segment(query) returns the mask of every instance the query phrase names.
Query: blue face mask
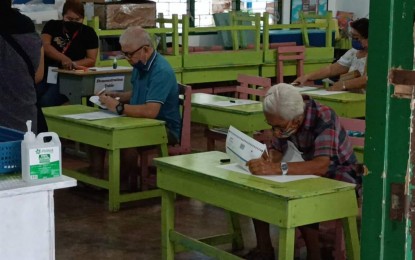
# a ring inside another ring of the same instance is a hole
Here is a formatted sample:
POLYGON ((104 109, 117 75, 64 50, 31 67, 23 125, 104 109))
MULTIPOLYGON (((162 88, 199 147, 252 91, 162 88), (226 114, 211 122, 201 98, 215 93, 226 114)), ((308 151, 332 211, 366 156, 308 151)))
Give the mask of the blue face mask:
POLYGON ((363 50, 364 48, 359 40, 355 39, 352 39, 352 47, 357 50, 363 50))
POLYGON ((138 63, 133 64, 133 67, 137 69, 142 71, 145 70, 146 66, 147 65, 140 61, 136 62, 138 63))

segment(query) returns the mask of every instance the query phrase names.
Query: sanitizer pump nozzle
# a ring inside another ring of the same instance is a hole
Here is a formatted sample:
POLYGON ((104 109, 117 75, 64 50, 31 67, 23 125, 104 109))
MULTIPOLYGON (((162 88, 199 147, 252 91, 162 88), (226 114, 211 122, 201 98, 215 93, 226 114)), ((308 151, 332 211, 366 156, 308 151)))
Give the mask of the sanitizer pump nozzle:
POLYGON ((27 131, 24 135, 24 140, 22 141, 27 142, 35 142, 36 138, 36 136, 31 130, 32 125, 32 121, 31 120, 27 120, 26 124, 27 128, 27 131))
POLYGON ((30 170, 29 153, 29 149, 36 146, 36 136, 31 130, 32 125, 32 121, 28 120, 26 123, 27 127, 27 131, 24 135, 24 138, 21 143, 21 162, 22 176, 23 180, 28 181, 30 181, 30 170))

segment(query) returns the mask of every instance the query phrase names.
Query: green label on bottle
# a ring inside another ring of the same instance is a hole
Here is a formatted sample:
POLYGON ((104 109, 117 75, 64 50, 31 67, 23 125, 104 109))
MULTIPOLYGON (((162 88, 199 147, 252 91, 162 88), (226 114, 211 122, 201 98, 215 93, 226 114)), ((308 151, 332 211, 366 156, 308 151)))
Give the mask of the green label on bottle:
POLYGON ((60 176, 61 174, 60 150, 58 146, 53 147, 39 148, 29 150, 29 163, 30 179, 44 179, 56 177, 60 176))

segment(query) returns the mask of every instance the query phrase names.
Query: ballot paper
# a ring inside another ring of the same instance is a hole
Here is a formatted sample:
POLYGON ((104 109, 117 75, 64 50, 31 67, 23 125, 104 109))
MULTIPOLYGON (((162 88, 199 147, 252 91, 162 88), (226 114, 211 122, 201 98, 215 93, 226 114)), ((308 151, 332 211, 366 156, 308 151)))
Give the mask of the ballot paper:
MULTIPOLYGON (((320 176, 312 175, 255 175, 255 176, 260 178, 282 183, 287 182, 300 180, 312 178, 317 178, 320 176)), ((251 173, 241 166, 235 163, 230 163, 232 164, 227 164, 216 166, 223 169, 248 175, 251 175, 251 173)))
POLYGON ((226 152, 230 158, 232 163, 237 163, 241 167, 245 169, 249 172, 249 170, 246 164, 249 160, 260 158, 265 151, 266 153, 266 145, 261 143, 238 130, 230 125, 226 140, 226 152))
POLYGON ((296 85, 295 89, 297 90, 301 93, 307 91, 317 90, 318 89, 317 87, 309 86, 301 86, 297 87, 296 85))
POLYGON ((224 100, 220 101, 210 102, 209 105, 221 107, 227 107, 243 105, 255 104, 260 103, 259 101, 251 100, 235 99, 231 99, 233 100, 224 100))
POLYGON ((100 102, 99 97, 100 96, 91 96, 89 99, 89 101, 95 104, 104 109, 107 109, 107 107, 103 104, 100 102))
MULTIPOLYGON (((232 162, 228 164, 218 165, 217 167, 227 170, 244 174, 251 175, 250 171, 245 165, 250 160, 260 158, 264 152, 267 152, 266 145, 259 142, 243 133, 230 125, 226 141, 226 152, 232 162)), ((316 178, 319 176, 311 175, 254 175, 257 177, 281 183, 311 178, 316 178)), ((300 152, 295 145, 291 141, 287 141, 287 149, 283 156, 282 161, 285 162, 297 162, 304 161, 300 152)))
POLYGON ((105 119, 117 117, 120 117, 120 115, 107 111, 96 111, 98 112, 94 112, 75 114, 66 115, 62 116, 65 117, 75 119, 94 120, 105 119))

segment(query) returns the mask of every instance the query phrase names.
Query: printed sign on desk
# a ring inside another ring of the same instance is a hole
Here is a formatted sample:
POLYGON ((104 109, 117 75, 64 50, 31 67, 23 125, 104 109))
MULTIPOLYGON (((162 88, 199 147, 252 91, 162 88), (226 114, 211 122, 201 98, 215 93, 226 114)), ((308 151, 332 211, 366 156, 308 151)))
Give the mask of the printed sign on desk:
POLYGON ((125 76, 109 76, 107 77, 96 77, 95 80, 94 93, 96 93, 102 90, 102 89, 106 89, 106 91, 123 91, 124 89, 124 84, 125 76))

